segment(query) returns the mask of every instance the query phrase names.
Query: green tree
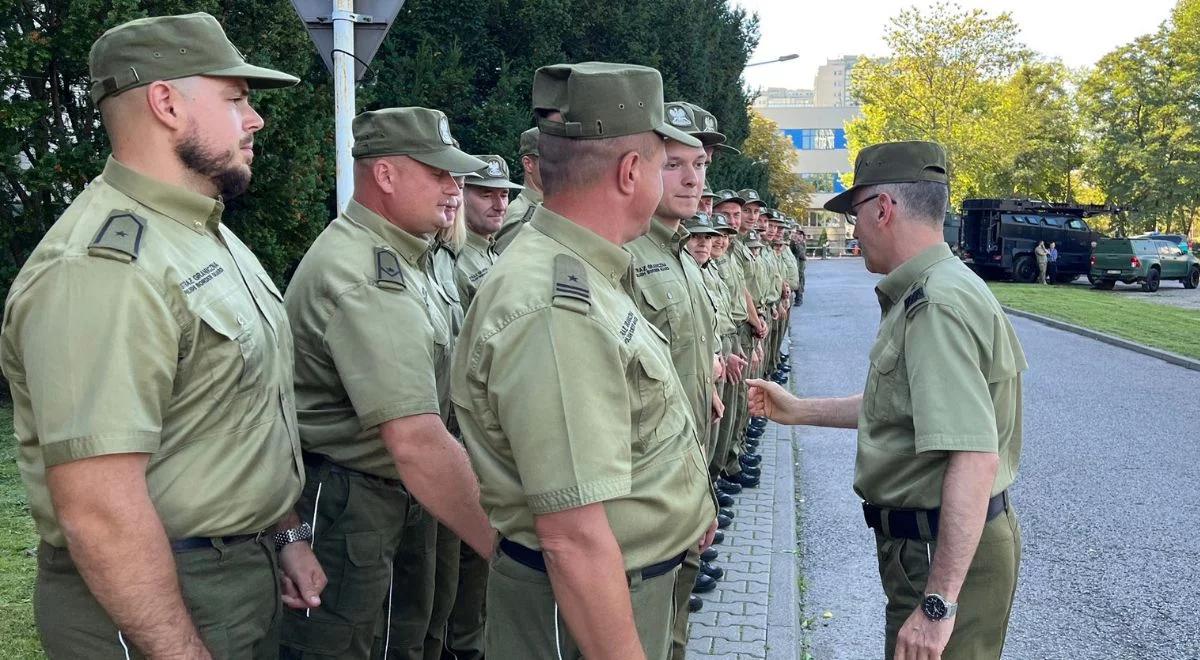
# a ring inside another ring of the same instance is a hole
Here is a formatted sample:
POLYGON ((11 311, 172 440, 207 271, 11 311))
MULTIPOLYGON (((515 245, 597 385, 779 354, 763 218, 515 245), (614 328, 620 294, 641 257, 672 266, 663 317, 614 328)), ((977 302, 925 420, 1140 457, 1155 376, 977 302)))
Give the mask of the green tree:
POLYGON ((999 175, 1022 147, 1010 117, 1001 113, 1005 89, 1013 75, 1030 59, 1030 53, 1020 41, 1018 27, 1008 12, 993 17, 978 9, 964 11, 958 5, 936 4, 926 12, 914 7, 902 11, 892 20, 884 39, 892 52, 888 58, 858 60, 851 87, 863 104, 863 117, 848 124, 847 133, 852 154, 875 142, 912 139, 934 140, 946 146, 950 159, 952 198, 956 203, 965 197, 999 193, 1005 187, 999 175))

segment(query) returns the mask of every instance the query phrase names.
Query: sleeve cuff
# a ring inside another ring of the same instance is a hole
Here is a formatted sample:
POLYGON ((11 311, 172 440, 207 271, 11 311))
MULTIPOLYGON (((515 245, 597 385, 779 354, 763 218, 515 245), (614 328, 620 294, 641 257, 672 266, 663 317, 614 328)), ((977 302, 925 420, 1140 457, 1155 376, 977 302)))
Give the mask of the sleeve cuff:
POLYGON ((997 439, 995 435, 965 435, 943 434, 930 434, 915 437, 915 449, 918 454, 933 451, 967 451, 997 453, 999 448, 997 439))
POLYGON ((42 445, 43 464, 48 467, 103 455, 127 453, 156 453, 160 446, 160 435, 154 432, 133 432, 135 433, 103 434, 73 438, 42 445))
POLYGON ((590 504, 628 495, 631 491, 631 477, 624 476, 606 480, 586 483, 545 493, 531 495, 527 497, 531 512, 535 515, 542 515, 580 507, 590 504))
POLYGON ((389 404, 358 416, 362 430, 371 429, 391 420, 403 418, 421 414, 434 414, 440 416, 441 410, 436 400, 421 401, 389 404))

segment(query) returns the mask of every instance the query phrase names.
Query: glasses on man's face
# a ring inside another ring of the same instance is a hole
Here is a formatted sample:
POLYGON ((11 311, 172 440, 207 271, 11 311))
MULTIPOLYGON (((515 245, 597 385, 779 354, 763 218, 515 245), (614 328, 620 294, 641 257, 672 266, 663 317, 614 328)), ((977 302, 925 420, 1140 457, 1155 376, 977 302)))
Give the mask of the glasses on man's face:
MULTIPOLYGON (((851 205, 848 213, 846 214, 853 218, 857 219, 858 207, 881 196, 884 193, 876 193, 878 194, 871 195, 851 205)), ((894 204, 894 200, 891 200, 894 204)))

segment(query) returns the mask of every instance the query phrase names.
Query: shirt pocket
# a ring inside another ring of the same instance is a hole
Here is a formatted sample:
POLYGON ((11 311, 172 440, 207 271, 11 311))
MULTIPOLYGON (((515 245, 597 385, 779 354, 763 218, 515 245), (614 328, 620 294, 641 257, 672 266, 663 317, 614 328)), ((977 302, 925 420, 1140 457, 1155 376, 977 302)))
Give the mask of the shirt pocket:
POLYGON ((873 421, 893 421, 903 414, 908 405, 909 393, 906 370, 902 363, 903 351, 891 342, 882 342, 873 349, 870 356, 870 368, 866 396, 864 403, 866 415, 873 421))
POLYGON ((200 344, 197 348, 202 351, 201 362, 211 381, 210 395, 218 400, 225 400, 231 395, 246 393, 263 386, 264 344, 258 315, 249 311, 254 306, 248 305, 241 309, 226 299, 215 303, 200 312, 200 344))
POLYGON ((652 314, 647 314, 648 320, 665 333, 673 348, 685 339, 680 336, 683 329, 681 325, 681 317, 682 310, 680 303, 685 302, 686 294, 671 283, 664 283, 646 287, 641 292, 648 307, 652 310, 652 314))
POLYGON ((660 356, 641 354, 636 357, 636 367, 640 407, 637 412, 638 442, 644 447, 673 438, 684 431, 690 412, 673 372, 673 367, 660 356))

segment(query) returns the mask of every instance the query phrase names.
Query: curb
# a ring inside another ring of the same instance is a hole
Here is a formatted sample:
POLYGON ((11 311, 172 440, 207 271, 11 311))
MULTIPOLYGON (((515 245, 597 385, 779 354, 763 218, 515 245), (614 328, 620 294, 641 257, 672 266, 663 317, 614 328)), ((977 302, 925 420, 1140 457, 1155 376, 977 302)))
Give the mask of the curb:
POLYGON ((1029 319, 1057 329, 1069 332, 1165 361, 1169 363, 1195 371, 1200 371, 1200 361, 1168 351, 1151 347, 1119 337, 1048 317, 1001 305, 1002 309, 1008 314, 1029 319))
MULTIPOLYGON (((766 646, 768 660, 796 660, 800 657, 803 641, 800 627, 798 574, 799 568, 799 555, 797 551, 795 485, 796 460, 794 454, 794 428, 772 424, 776 426, 776 476, 773 497, 772 536, 766 646)), ((788 391, 795 393, 795 383, 789 378, 788 391)), ((791 351, 796 347, 793 343, 789 348, 789 365, 791 351)), ((791 327, 787 338, 791 342, 791 327)))

